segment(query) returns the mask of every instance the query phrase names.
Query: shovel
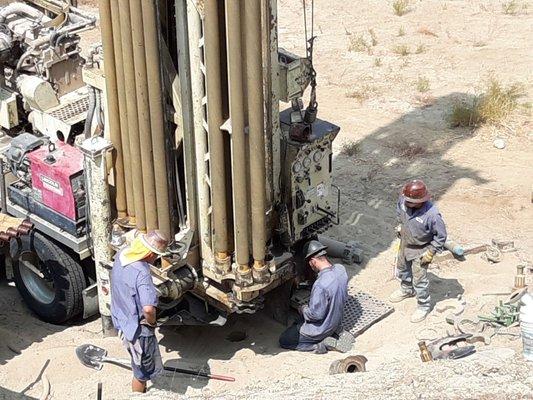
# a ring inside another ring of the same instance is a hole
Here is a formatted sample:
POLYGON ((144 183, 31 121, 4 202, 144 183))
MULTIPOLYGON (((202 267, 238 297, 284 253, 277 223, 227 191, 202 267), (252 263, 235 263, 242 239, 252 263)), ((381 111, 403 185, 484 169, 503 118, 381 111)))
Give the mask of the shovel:
MULTIPOLYGON (((84 366, 98 370, 102 369, 103 363, 108 363, 131 369, 131 365, 129 360, 113 358, 107 356, 107 350, 91 344, 85 344, 76 348, 76 354, 79 360, 84 366)), ((166 371, 184 374, 193 376, 230 382, 234 382, 236 378, 220 375, 216 375, 194 370, 163 366, 163 369, 166 371)))

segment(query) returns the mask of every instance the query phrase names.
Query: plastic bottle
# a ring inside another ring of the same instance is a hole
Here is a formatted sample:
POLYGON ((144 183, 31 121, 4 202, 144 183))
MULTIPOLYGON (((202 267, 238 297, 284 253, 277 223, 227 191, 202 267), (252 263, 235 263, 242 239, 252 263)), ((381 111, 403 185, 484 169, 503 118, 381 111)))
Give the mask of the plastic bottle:
POLYGON ((533 361, 533 296, 529 293, 525 293, 520 300, 521 301, 520 316, 520 325, 522 334, 523 346, 523 355, 525 359, 529 361, 533 361))

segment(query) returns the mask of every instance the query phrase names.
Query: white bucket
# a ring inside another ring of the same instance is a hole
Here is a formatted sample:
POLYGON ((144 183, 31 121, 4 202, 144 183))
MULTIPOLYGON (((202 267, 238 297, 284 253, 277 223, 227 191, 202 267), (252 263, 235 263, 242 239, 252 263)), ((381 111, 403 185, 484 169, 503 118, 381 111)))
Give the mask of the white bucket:
POLYGON ((520 324, 522 336, 523 344, 523 355, 525 359, 529 361, 533 361, 533 296, 530 294, 525 294, 521 300, 522 305, 520 311, 520 324))

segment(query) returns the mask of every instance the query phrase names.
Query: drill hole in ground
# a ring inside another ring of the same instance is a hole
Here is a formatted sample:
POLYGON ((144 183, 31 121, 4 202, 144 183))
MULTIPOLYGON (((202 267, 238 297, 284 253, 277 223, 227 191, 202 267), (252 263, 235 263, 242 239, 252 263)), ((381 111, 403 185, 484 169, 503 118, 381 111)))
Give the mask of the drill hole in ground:
POLYGON ((226 340, 230 341, 231 342, 240 342, 246 339, 247 337, 247 333, 244 331, 233 331, 226 336, 226 340))

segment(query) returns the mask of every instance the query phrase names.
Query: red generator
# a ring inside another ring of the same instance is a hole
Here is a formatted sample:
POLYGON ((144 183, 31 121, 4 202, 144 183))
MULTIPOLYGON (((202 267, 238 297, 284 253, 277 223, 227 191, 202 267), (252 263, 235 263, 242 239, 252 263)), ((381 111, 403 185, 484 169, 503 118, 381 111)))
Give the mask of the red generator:
POLYGON ((86 199, 83 169, 83 154, 73 146, 60 142, 40 146, 26 154, 27 164, 27 179, 21 179, 10 186, 9 195, 11 200, 52 224, 75 236, 79 237, 86 233, 86 199))

